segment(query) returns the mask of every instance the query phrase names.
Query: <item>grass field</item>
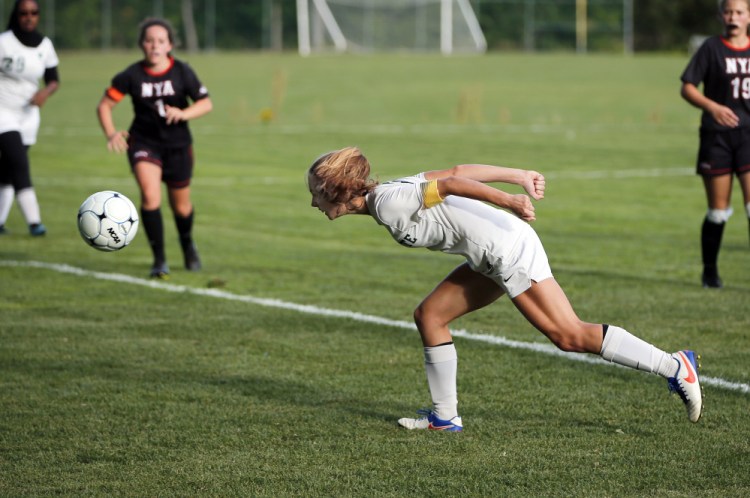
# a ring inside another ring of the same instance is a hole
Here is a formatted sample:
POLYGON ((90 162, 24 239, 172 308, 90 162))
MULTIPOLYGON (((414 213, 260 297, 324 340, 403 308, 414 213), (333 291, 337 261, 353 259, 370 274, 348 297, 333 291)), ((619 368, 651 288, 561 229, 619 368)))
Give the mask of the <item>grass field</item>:
MULTIPOLYGON (((197 162, 193 193, 196 206, 195 235, 204 260, 204 272, 184 272, 170 211, 164 207, 171 278, 167 283, 148 281, 150 255, 144 233, 120 253, 99 253, 85 246, 74 227, 77 207, 94 190, 115 189, 139 200, 124 157, 107 153, 94 108, 111 77, 139 54, 62 53, 62 88, 44 107, 39 143, 31 149, 33 174, 48 235, 31 239, 15 206, 0 245, 0 495, 5 496, 738 496, 750 496, 750 313, 750 254, 747 225, 738 187, 719 262, 726 287, 716 292, 700 288, 699 230, 705 210, 701 183, 692 173, 699 115, 677 95, 685 55, 622 57, 518 54, 446 59, 435 56, 299 57, 252 54, 184 55, 211 91, 216 110, 192 125, 197 162), (464 434, 399 431, 395 420, 429 404, 419 339, 408 323, 418 301, 461 260, 431 252, 404 250, 370 219, 352 216, 332 222, 310 207, 303 174, 316 155, 347 145, 362 146, 381 180, 464 162, 484 162, 537 169, 548 177, 547 198, 537 204, 537 229, 548 251, 553 270, 582 318, 621 325, 668 351, 691 347, 702 354, 706 407, 700 424, 689 424, 680 400, 668 395, 665 382, 656 376, 550 354, 547 343, 505 300, 458 321, 459 395, 464 434), (270 124, 260 120, 265 108, 274 112, 270 124), (220 289, 208 287, 213 278, 227 281, 220 289)), ((130 102, 116 108, 120 128, 129 124, 130 102)))

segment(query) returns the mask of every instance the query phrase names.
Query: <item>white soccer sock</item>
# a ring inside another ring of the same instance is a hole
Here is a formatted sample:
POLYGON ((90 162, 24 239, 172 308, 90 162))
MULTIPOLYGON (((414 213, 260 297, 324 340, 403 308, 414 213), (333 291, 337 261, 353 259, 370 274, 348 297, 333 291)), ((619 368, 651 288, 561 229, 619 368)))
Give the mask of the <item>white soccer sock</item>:
POLYGON ((458 415, 457 408, 457 354, 454 343, 424 348, 425 368, 429 387, 433 403, 433 410, 438 419, 449 420, 458 415))
POLYGON ((28 225, 41 223, 41 219, 40 210, 35 191, 33 187, 29 187, 21 190, 16 193, 17 202, 28 225))
POLYGON ((0 225, 4 225, 6 222, 10 212, 12 205, 14 197, 14 189, 12 185, 8 184, 0 184, 0 225))
POLYGON ((604 339, 600 355, 606 360, 628 367, 660 375, 665 378, 672 377, 677 373, 678 364, 670 354, 663 351, 635 336, 620 327, 609 326, 604 339))

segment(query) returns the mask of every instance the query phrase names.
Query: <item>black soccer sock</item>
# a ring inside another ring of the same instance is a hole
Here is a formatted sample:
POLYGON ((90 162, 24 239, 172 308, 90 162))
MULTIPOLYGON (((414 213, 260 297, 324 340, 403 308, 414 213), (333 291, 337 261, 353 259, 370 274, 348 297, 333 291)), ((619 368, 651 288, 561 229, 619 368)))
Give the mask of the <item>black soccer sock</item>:
POLYGON ((163 223, 160 208, 155 210, 149 210, 141 209, 142 222, 148 238, 154 258, 156 263, 162 263, 166 261, 164 243, 163 223))
POLYGON ((701 236, 702 248, 702 257, 704 268, 704 272, 714 274, 717 272, 717 260, 723 234, 725 223, 716 224, 711 222, 707 219, 704 219, 701 236))
POLYGON ((180 242, 183 248, 188 247, 192 242, 192 231, 194 216, 194 210, 186 217, 181 217, 176 214, 174 216, 176 226, 179 236, 180 242))

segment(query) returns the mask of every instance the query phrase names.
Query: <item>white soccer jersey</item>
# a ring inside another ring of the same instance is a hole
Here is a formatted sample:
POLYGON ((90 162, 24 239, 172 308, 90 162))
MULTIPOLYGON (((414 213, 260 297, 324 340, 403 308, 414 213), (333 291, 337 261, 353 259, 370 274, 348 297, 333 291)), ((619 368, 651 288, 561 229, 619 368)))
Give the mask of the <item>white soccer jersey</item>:
POLYGON ((39 87, 39 81, 43 76, 46 69, 56 67, 60 62, 50 39, 46 37, 37 47, 29 47, 22 44, 15 36, 12 31, 6 31, 0 34, 0 106, 10 109, 19 109, 27 106, 39 87))
POLYGON ((464 256, 473 270, 496 278, 505 260, 512 255, 517 244, 531 229, 526 222, 503 210, 492 207, 482 202, 457 196, 449 196, 441 203, 430 208, 424 207, 424 192, 428 182, 421 173, 417 175, 391 181, 380 185, 366 197, 369 211, 379 224, 383 225, 397 242, 408 247, 424 247, 431 250, 464 256))
POLYGON ((25 145, 33 145, 36 141, 40 121, 39 108, 30 104, 31 99, 39 87, 39 81, 43 76, 46 69, 55 67, 60 63, 50 39, 45 37, 37 47, 29 47, 21 43, 15 36, 12 31, 7 31, 0 34, 0 133, 5 133, 11 131, 19 131, 22 136, 22 140, 25 145))

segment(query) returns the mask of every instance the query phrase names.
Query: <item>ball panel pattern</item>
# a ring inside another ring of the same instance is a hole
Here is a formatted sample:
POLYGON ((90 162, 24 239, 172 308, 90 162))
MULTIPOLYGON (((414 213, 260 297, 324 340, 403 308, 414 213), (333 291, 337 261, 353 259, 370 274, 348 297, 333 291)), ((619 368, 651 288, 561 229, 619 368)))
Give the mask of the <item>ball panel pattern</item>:
POLYGON ((138 231, 139 223, 138 212, 133 203, 124 195, 114 191, 102 191, 93 194, 82 203, 78 212, 78 224, 79 232, 84 240, 94 248, 104 251, 115 251, 124 248, 134 239, 138 231))

